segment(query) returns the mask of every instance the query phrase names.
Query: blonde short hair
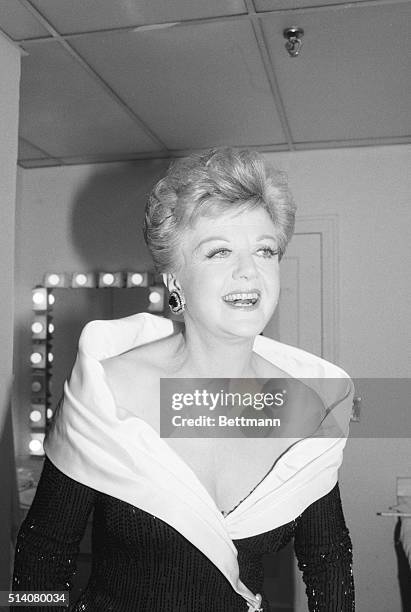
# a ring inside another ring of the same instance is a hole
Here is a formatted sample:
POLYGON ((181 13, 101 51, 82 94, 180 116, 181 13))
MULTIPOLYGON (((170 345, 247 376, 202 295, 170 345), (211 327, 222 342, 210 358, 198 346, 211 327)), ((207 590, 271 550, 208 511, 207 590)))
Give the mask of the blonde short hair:
POLYGON ((248 149, 234 149, 225 147, 212 149, 200 154, 195 154, 172 163, 165 177, 158 182, 150 193, 146 207, 143 231, 145 240, 153 258, 157 273, 174 272, 178 261, 178 246, 183 232, 189 227, 193 227, 197 219, 202 216, 216 216, 222 213, 236 211, 240 212, 261 207, 267 211, 277 230, 277 237, 280 260, 294 231, 296 205, 289 190, 286 175, 268 164, 259 153, 248 149))

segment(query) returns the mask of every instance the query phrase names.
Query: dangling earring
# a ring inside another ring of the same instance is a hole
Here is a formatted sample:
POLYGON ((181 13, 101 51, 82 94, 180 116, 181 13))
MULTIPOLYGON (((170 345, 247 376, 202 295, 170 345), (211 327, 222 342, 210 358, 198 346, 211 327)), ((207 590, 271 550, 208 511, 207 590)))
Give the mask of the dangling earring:
POLYGON ((178 292, 177 290, 173 290, 170 294, 169 299, 168 301, 171 312, 175 314, 182 314, 184 310, 185 306, 185 303, 183 295, 178 292))

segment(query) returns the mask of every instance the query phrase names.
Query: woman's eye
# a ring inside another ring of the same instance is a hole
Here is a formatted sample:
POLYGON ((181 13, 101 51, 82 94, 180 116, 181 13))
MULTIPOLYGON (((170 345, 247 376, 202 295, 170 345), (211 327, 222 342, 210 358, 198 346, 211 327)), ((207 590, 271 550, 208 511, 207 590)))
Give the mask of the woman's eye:
MULTIPOLYGON (((215 258, 213 259, 226 258, 231 252, 231 250, 226 248, 221 247, 219 248, 215 248, 210 251, 206 253, 206 257, 210 259, 215 258)), ((258 255, 264 258, 271 258, 275 257, 279 252, 270 247, 262 247, 257 250, 258 255)))
POLYGON ((225 248, 217 248, 208 252, 206 255, 207 258, 223 258, 227 256, 230 252, 230 250, 225 248))
POLYGON ((278 250, 275 250, 270 247, 263 247, 258 250, 258 253, 262 253, 263 254, 262 256, 266 258, 271 258, 277 255, 278 255, 278 250))

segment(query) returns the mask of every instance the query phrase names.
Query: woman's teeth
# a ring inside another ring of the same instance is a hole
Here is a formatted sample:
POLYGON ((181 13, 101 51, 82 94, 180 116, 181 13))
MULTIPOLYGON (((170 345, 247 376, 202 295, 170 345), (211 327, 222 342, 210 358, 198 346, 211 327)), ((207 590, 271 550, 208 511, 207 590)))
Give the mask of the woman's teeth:
POLYGON ((223 297, 224 301, 234 305, 235 304, 244 305, 251 304, 255 304, 259 298, 259 294, 255 292, 251 292, 249 293, 235 293, 229 294, 223 297))

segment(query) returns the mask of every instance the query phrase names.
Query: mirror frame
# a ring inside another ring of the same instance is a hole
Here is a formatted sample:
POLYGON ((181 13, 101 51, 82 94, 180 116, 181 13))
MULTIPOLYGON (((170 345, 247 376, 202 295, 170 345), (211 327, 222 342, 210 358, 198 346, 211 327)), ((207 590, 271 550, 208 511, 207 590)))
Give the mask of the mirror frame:
POLYGON ((31 405, 29 417, 30 431, 30 441, 29 445, 30 455, 37 455, 44 456, 43 442, 53 417, 51 402, 50 380, 52 375, 53 360, 52 343, 55 330, 52 321, 54 299, 53 288, 91 288, 95 289, 120 288, 124 289, 144 287, 149 289, 149 302, 146 310, 164 316, 166 306, 165 302, 166 292, 164 281, 164 275, 154 273, 150 271, 128 270, 114 272, 99 272, 95 273, 81 272, 50 272, 45 274, 43 284, 36 285, 32 290, 32 308, 31 337, 32 349, 30 357, 31 365, 31 405))

